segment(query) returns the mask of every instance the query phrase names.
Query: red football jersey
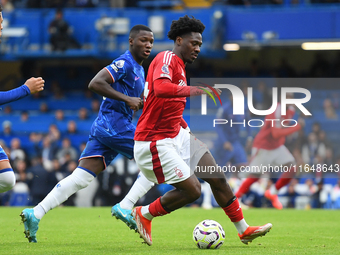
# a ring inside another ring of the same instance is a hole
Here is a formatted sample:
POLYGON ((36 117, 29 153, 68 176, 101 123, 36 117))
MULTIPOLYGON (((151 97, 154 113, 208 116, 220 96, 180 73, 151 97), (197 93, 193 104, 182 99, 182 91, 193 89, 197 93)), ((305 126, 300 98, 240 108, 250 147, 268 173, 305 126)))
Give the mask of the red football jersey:
MULTIPOLYGON (((286 111, 286 115, 281 116, 281 105, 279 102, 276 109, 271 115, 266 116, 264 123, 259 132, 255 137, 253 143, 253 147, 262 149, 271 150, 275 149, 279 147, 285 143, 285 137, 275 138, 272 135, 272 131, 271 133, 272 126, 276 128, 282 128, 281 123, 282 119, 292 119, 295 113, 295 111, 293 107, 291 107, 286 111), (276 121, 268 121, 275 119, 276 119, 276 121)), ((288 122, 283 124, 288 125, 288 122)))
POLYGON ((144 103, 143 112, 139 119, 136 130, 134 140, 141 141, 154 141, 166 138, 174 138, 179 132, 181 127, 180 125, 182 116, 186 103, 186 97, 166 98, 155 97, 154 86, 155 86, 154 81, 160 78, 166 78, 170 80, 170 82, 179 86, 187 86, 185 67, 184 61, 170 51, 165 51, 160 53, 154 58, 149 67, 144 92, 144 103))

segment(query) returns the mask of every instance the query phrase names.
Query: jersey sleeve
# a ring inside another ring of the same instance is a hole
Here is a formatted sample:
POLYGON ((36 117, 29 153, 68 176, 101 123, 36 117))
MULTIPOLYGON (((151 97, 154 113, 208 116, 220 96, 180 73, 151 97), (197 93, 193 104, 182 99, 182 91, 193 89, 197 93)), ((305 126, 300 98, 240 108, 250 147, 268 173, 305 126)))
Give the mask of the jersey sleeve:
POLYGON ((165 52, 164 54, 160 54, 157 56, 158 58, 156 63, 155 64, 153 72, 153 81, 160 78, 167 78, 171 81, 172 81, 173 73, 174 70, 172 62, 173 53, 171 52, 165 52))
POLYGON ((0 92, 0 105, 15 101, 24 97, 30 94, 30 90, 29 89, 26 85, 23 85, 19 87, 12 90, 7 91, 3 92, 0 92))
POLYGON ((118 59, 120 60, 115 60, 109 65, 104 68, 109 72, 113 80, 113 82, 117 82, 117 81, 125 78, 127 73, 129 63, 122 59, 118 59))

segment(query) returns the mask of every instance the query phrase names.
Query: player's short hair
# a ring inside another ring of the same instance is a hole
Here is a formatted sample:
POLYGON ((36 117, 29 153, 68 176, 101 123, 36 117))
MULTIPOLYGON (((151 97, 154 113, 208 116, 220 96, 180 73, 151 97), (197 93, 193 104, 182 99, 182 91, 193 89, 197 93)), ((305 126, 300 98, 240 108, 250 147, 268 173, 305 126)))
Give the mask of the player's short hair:
POLYGON ((130 37, 134 38, 141 30, 143 31, 147 31, 152 32, 152 30, 148 27, 144 25, 135 25, 135 26, 131 28, 129 35, 129 37, 130 37))
POLYGON ((2 5, 0 3, 0 12, 2 12, 3 8, 2 10, 2 5))
POLYGON ((168 38, 174 41, 175 41, 178 36, 182 37, 183 35, 188 34, 192 32, 197 32, 201 34, 202 34, 205 28, 205 26, 200 20, 196 19, 192 16, 191 18, 187 15, 184 16, 175 21, 172 21, 171 27, 169 32, 168 33, 168 38))

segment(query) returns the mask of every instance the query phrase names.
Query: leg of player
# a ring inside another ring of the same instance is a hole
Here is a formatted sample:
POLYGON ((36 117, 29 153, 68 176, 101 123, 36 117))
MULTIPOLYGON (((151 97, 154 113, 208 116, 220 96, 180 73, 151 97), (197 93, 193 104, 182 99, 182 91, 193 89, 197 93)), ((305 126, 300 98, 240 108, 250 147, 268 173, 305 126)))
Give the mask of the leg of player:
MULTIPOLYGON (((6 192, 7 191, 13 188, 16 182, 16 179, 12 168, 8 160, 2 160, 4 161, 0 161, 0 193, 6 192)), ((7 159, 7 156, 6 157, 7 159)))
POLYGON ((134 206, 140 198, 144 196, 155 184, 152 182, 146 179, 146 177, 140 172, 136 180, 128 193, 121 202, 113 206, 111 210, 112 216, 114 216, 118 219, 122 220, 130 229, 132 229, 136 230, 137 228, 136 223, 131 214, 134 206))
POLYGON ((194 174, 184 181, 178 183, 172 184, 175 188, 175 189, 168 192, 150 204, 146 206, 137 207, 133 209, 132 214, 136 222, 138 229, 140 235, 148 245, 152 245, 151 228, 151 222, 154 217, 163 216, 192 202, 193 202, 199 198, 201 194, 201 188, 200 183, 194 174))
MULTIPOLYGON (((226 180, 225 176, 223 172, 215 172, 213 178, 201 178, 209 183, 214 196, 217 202, 227 215, 234 224, 238 232, 241 241, 245 244, 252 242, 256 238, 264 235, 269 232, 272 227, 271 223, 266 224, 262 226, 249 226, 244 219, 242 210, 240 206, 237 198, 234 194, 226 180)), ((205 166, 216 166, 216 163, 212 155, 208 152, 203 155, 199 162, 198 166, 204 167, 205 166)))
POLYGON ((38 229, 38 225, 43 216, 50 210, 58 206, 68 199, 72 195, 81 189, 87 187, 94 178, 105 168, 102 158, 87 158, 81 160, 78 167, 68 176, 59 182, 45 198, 36 206, 33 209, 25 208, 20 215, 24 224, 26 237, 31 242, 37 242, 36 235, 38 229))
POLYGON ((237 198, 241 198, 244 194, 248 193, 249 190, 252 184, 259 180, 259 178, 257 177, 249 177, 245 179, 242 183, 238 190, 235 194, 235 195, 237 198))
POLYGON ((287 163, 289 164, 285 164, 284 167, 287 167, 288 171, 283 173, 280 177, 276 182, 274 186, 273 184, 268 190, 267 189, 264 195, 268 199, 272 202, 273 207, 279 210, 281 210, 283 207, 281 203, 278 198, 278 192, 281 188, 285 186, 290 182, 293 177, 295 173, 294 164, 292 163, 287 163))

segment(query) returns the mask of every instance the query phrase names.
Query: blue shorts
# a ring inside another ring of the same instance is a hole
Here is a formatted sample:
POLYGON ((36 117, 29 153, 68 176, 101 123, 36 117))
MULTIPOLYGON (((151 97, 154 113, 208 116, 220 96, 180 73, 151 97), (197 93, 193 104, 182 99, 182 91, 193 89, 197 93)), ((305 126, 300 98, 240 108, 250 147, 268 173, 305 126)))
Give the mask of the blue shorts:
POLYGON ((219 166, 223 166, 230 162, 234 165, 246 164, 248 160, 247 159, 247 155, 242 144, 238 141, 232 143, 233 149, 232 151, 226 150, 222 148, 216 148, 215 153, 215 158, 219 166))
POLYGON ((118 154, 125 156, 130 159, 134 158, 133 150, 134 144, 134 139, 119 139, 116 137, 95 137, 90 135, 87 143, 85 148, 80 157, 80 159, 86 158, 97 157, 103 157, 104 165, 105 163, 105 168, 113 161, 118 154))
POLYGON ((1 146, 0 147, 0 161, 5 160, 9 160, 6 153, 5 152, 1 146))

